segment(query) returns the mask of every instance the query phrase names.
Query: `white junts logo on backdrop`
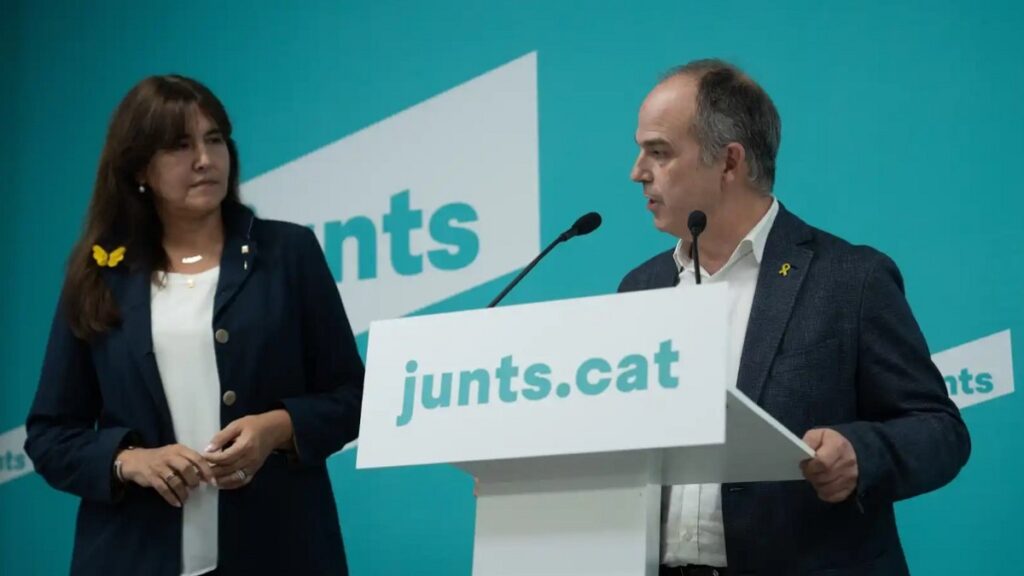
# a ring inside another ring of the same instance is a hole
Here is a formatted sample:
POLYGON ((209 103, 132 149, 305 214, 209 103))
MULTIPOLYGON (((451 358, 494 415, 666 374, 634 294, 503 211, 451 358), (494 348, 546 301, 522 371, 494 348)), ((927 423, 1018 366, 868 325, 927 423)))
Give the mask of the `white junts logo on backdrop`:
POLYGON ((531 53, 245 183, 242 196, 263 217, 311 225, 317 234, 345 302, 354 332, 364 332, 373 320, 400 317, 522 267, 540 248, 536 53, 531 53))
POLYGON ((26 428, 22 426, 0 434, 0 484, 10 481, 35 471, 32 462, 24 452, 23 446, 26 438, 26 428))
POLYGON ((932 358, 944 377, 950 396, 959 408, 963 408, 1010 394, 1014 392, 1014 384, 1012 364, 1012 351, 1010 329, 960 345, 936 354, 932 358))

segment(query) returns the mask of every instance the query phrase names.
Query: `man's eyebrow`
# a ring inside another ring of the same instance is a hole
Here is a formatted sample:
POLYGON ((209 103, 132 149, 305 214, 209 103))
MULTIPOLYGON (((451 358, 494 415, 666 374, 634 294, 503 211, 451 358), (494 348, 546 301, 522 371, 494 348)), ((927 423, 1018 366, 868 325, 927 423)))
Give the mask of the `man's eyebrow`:
POLYGON ((667 147, 671 147, 671 143, 667 140, 663 138, 659 137, 655 137, 642 140, 635 140, 638 145, 645 148, 657 147, 660 146, 667 147))

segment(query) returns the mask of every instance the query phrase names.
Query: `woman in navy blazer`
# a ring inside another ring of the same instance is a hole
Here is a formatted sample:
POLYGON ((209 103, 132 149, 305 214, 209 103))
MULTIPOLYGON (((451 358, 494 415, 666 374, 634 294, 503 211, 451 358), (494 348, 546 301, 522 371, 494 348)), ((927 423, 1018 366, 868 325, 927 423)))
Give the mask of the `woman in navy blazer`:
POLYGON ((325 460, 358 434, 364 370, 337 288, 313 232, 298 225, 259 219, 239 202, 237 152, 226 112, 217 98, 200 83, 177 75, 147 78, 127 93, 111 120, 84 231, 69 260, 67 276, 52 326, 37 393, 28 418, 26 449, 37 471, 55 488, 80 496, 71 573, 85 575, 182 575, 183 505, 198 490, 216 486, 216 570, 217 575, 304 574, 346 574, 341 534, 325 460), (218 267, 220 272, 211 294, 213 314, 200 336, 210 341, 212 381, 195 385, 217 386, 219 430, 205 447, 181 445, 174 429, 182 411, 172 415, 164 376, 171 367, 160 364, 150 303, 170 274, 190 278, 218 267))

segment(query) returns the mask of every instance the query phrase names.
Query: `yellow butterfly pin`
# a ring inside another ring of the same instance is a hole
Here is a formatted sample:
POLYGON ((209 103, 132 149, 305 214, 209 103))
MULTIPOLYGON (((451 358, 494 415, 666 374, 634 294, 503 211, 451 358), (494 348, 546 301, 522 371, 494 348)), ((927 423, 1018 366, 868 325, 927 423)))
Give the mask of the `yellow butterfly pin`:
POLYGON ((123 260, 126 250, 126 246, 120 246, 109 253, 98 245, 93 245, 92 250, 92 254, 94 259, 100 267, 115 267, 123 260))

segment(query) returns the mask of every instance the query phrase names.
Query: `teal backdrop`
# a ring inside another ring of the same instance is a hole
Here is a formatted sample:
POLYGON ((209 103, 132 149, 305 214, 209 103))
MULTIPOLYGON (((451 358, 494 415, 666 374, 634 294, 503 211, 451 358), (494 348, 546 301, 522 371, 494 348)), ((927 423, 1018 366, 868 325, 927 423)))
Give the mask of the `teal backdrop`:
MULTIPOLYGON (((674 241, 653 229, 639 187, 629 181, 637 106, 662 71, 691 59, 712 56, 732 60, 758 79, 775 100, 784 123, 775 194, 805 220, 855 242, 873 245, 892 256, 905 274, 908 296, 934 354, 1000 331, 1024 331, 1024 206, 1019 163, 1024 155, 1024 73, 1024 3, 1009 1, 708 2, 414 1, 274 2, 0 1, 0 248, 0 433, 21 427, 32 398, 68 251, 80 229, 109 115, 128 88, 147 74, 176 72, 202 79, 225 102, 234 122, 247 181, 528 53, 536 53, 540 176, 540 239, 549 242, 582 212, 597 209, 606 219, 601 231, 556 251, 507 299, 512 303, 611 293, 627 270, 674 241)), ((914 575, 1010 573, 1024 566, 1021 395, 1008 394, 963 410, 974 441, 971 461, 951 486, 898 505, 899 528, 914 575)), ((353 575, 469 575, 471 566, 474 507, 471 478, 448 466, 357 472, 350 450, 329 461, 353 575)), ((69 566, 76 498, 52 490, 34 473, 0 482, 0 574, 62 574, 69 566)), ((448 297, 418 313, 482 307, 510 276, 505 276, 448 297)), ((16 469, 20 450, 0 454, 0 472, 16 469)), ((1024 353, 1019 342, 1011 350, 1019 365, 1024 353)))

